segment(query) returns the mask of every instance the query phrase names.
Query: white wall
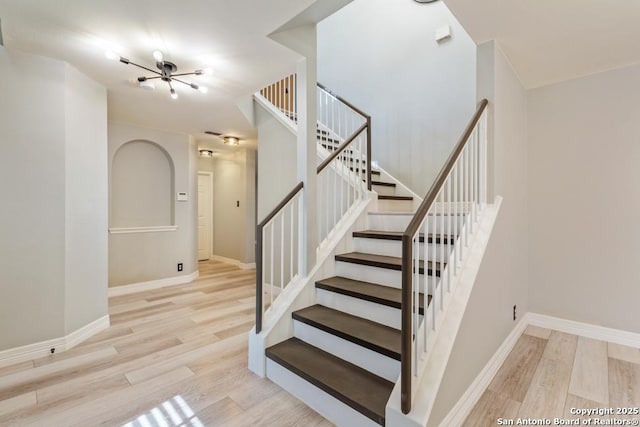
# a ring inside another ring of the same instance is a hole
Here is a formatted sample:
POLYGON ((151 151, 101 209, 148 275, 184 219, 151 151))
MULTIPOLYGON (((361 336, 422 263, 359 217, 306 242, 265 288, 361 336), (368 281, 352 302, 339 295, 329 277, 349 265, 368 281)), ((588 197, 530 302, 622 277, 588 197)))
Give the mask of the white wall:
POLYGON ((215 162, 214 185, 214 215, 215 219, 214 244, 214 254, 246 263, 254 262, 253 240, 250 235, 255 234, 254 212, 255 195, 252 191, 253 183, 252 161, 247 161, 255 155, 247 150, 240 150, 217 157, 215 162))
POLYGON ((528 165, 530 173, 529 185, 530 291, 531 309, 535 312, 640 333, 637 311, 640 290, 636 268, 640 251, 640 233, 637 226, 640 215, 640 197, 638 191, 640 179, 640 66, 635 65, 529 91, 528 113, 529 119, 528 165))
POLYGON ((318 80, 330 89, 372 116, 373 159, 417 193, 425 194, 475 110, 476 80, 476 49, 475 44, 443 3, 421 4, 412 1, 356 0, 318 25, 318 80), (440 43, 435 42, 435 30, 444 25, 451 25, 452 38, 440 43))
POLYGON ((493 122, 491 133, 495 136, 489 161, 494 171, 491 185, 496 194, 503 197, 503 203, 491 237, 458 335, 428 425, 438 425, 493 355, 516 324, 512 316, 513 305, 517 305, 519 316, 529 311, 528 292, 529 283, 538 285, 528 279, 528 224, 531 219, 527 210, 527 159, 526 132, 527 128, 526 101, 526 92, 505 57, 492 41, 478 46, 478 99, 487 98, 490 103, 490 118, 493 122))
POLYGON ((150 141, 132 141, 118 148, 111 165, 111 197, 110 210, 112 227, 128 227, 165 226, 174 224, 175 193, 174 188, 175 177, 172 159, 162 147, 150 141))
POLYGON ((108 264, 108 176, 107 153, 107 98, 106 89, 88 78, 67 64, 66 69, 67 84, 65 93, 66 147, 65 182, 66 219, 65 224, 66 303, 65 332, 69 333, 93 321, 99 313, 107 314, 108 264))
MULTIPOLYGON (((197 151, 195 142, 186 135, 170 133, 123 124, 109 123, 108 134, 110 177, 114 158, 120 147, 132 141, 150 141, 159 146, 170 156, 174 169, 174 192, 187 192, 189 201, 174 201, 174 220, 177 230, 169 232, 122 234, 109 234, 109 283, 111 287, 191 274, 197 270, 197 191, 196 187, 197 177, 197 151), (177 263, 183 263, 183 272, 177 272, 177 263)), ((110 187, 110 199, 118 197, 110 187)), ((137 178, 133 172, 129 178, 133 183, 137 178)))
POLYGON ((0 47, 0 183, 3 199, 0 217, 0 350, 11 348, 60 337, 107 314, 106 285, 106 90, 64 63, 46 58, 23 54, 0 47))
POLYGON ((246 232, 245 239, 245 253, 244 258, 246 263, 251 263, 255 262, 255 238, 257 210, 256 202, 257 202, 256 192, 257 166, 257 151, 247 149, 246 154, 245 170, 246 180, 246 211, 245 228, 246 232))
POLYGON ((297 184, 297 141, 296 136, 288 130, 269 112, 255 102, 256 125, 258 130, 258 149, 257 153, 258 173, 258 198, 257 202, 258 222, 262 221, 277 205, 297 184))

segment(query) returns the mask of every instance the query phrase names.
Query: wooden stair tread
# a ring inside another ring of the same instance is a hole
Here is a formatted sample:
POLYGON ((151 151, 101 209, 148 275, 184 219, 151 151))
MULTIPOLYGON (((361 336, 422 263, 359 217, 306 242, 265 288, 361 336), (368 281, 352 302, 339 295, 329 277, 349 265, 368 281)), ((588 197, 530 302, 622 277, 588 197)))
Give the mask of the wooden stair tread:
MULTIPOLYGON (((338 261, 363 265, 400 271, 402 270, 402 260, 400 257, 396 257, 356 252, 349 253, 341 254, 335 256, 335 260, 338 261)), ((434 263, 428 260, 428 275, 432 275, 434 270, 434 263)), ((424 275, 424 260, 419 260, 419 273, 424 275)), ((438 262, 435 266, 435 275, 440 276, 440 263, 438 262)), ((447 263, 442 263, 443 268, 447 263)))
POLYGON ((381 200, 409 200, 409 201, 413 200, 413 197, 411 196, 405 196, 385 195, 378 195, 378 199, 381 200))
POLYGON ((266 349, 266 356, 327 393, 381 425, 385 425, 385 409, 394 384, 363 369, 308 344, 296 338, 292 338, 266 349))
POLYGON ((401 343, 399 330, 381 324, 320 305, 316 305, 293 312, 293 319, 302 322, 351 342, 399 361, 400 357, 400 347, 401 343))
MULTIPOLYGON (((383 305, 394 308, 401 309, 402 303, 402 291, 399 289, 367 282, 355 280, 343 277, 335 276, 336 277, 327 278, 316 282, 316 288, 325 290, 356 298, 383 305)), ((419 313, 424 315, 424 296, 421 292, 419 306, 419 313)), ((431 301, 430 294, 428 297, 428 305, 431 301)))
POLYGON ((372 185, 390 187, 395 187, 397 186, 396 183, 387 182, 377 181, 373 181, 372 179, 372 185))
MULTIPOLYGON (((402 241, 403 232, 384 231, 374 230, 365 230, 361 231, 353 232, 353 237, 362 238, 366 238, 383 240, 402 241)), ((454 238, 450 235, 428 233, 428 243, 445 244, 454 244, 454 238)), ((419 233, 419 241, 424 243, 424 233, 419 233)))

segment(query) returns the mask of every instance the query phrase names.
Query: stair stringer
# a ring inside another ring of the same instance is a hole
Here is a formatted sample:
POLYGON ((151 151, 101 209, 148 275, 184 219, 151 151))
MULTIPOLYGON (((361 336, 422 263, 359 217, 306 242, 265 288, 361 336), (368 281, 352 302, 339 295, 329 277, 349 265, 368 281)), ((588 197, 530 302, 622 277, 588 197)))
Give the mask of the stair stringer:
POLYGON ((267 359, 265 353, 267 348, 286 340, 294 336, 292 312, 314 305, 316 301, 315 281, 335 275, 335 254, 353 251, 353 244, 352 233, 367 226, 369 212, 375 208, 376 192, 367 192, 368 198, 357 203, 348 214, 344 216, 328 240, 317 253, 316 263, 307 276, 300 278, 286 287, 273 304, 269 318, 264 322, 262 332, 256 335, 254 326, 249 335, 249 369, 261 377, 265 377, 267 359))
POLYGON ((439 330, 435 340, 428 353, 424 373, 416 382, 414 378, 414 399, 411 411, 407 414, 403 414, 400 407, 401 397, 400 379, 397 381, 386 408, 386 423, 391 426, 398 427, 422 427, 426 426, 451 354, 477 275, 502 203, 502 197, 497 196, 493 204, 486 206, 479 224, 477 232, 473 233, 473 239, 470 243, 468 254, 461 267, 456 283, 451 285, 454 289, 444 313, 439 322, 439 330))
POLYGON ((396 184, 397 188, 397 195, 404 195, 413 197, 413 201, 412 203, 413 207, 412 211, 415 212, 419 207, 423 200, 424 199, 417 194, 402 182, 387 171, 376 162, 374 161, 372 165, 377 170, 381 172, 380 179, 383 181, 391 182, 396 184))

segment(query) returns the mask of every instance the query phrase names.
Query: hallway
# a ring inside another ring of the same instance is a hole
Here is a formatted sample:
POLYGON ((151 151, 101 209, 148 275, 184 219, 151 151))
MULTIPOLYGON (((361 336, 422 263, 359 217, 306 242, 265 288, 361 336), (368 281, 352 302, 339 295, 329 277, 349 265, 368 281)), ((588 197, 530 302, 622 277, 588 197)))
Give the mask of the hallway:
POLYGON ((200 264, 200 278, 192 283, 110 299, 111 327, 70 351, 0 369, 0 425, 66 426, 194 426, 252 426, 279 425, 330 426, 322 417, 268 380, 259 378, 247 369, 247 333, 254 324, 254 304, 255 272, 219 262, 204 262, 200 264))

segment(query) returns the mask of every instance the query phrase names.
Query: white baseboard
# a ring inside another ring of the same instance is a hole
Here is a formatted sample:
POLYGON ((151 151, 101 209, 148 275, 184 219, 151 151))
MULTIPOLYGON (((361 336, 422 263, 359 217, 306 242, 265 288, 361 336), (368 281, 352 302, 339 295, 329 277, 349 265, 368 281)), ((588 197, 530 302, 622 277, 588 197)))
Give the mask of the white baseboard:
POLYGON ((81 343, 89 338, 94 335, 110 327, 110 319, 109 314, 100 318, 69 334, 65 338, 65 351, 70 349, 81 343))
POLYGON ((526 328, 531 325, 584 337, 633 347, 640 348, 640 334, 550 316, 534 313, 526 313, 518 324, 512 331, 483 369, 440 424, 440 427, 461 426, 488 386, 526 328))
POLYGON ((257 268, 255 263, 244 263, 238 260, 233 259, 224 257, 218 255, 214 255, 210 258, 213 260, 223 262, 234 265, 238 266, 241 269, 246 270, 253 269, 257 268))
POLYGON ((106 329, 110 326, 110 321, 109 314, 98 319, 63 337, 57 338, 2 351, 0 351, 0 367, 11 365, 46 356, 50 354, 52 349, 57 353, 69 350, 92 336, 106 329))
POLYGON ((575 321, 534 313, 528 313, 529 324, 536 326, 554 330, 597 340, 605 341, 617 344, 640 348, 640 334, 581 322, 575 321))
POLYGON ((121 296, 141 292, 188 283, 197 279, 199 275, 198 270, 190 274, 162 279, 119 286, 109 288, 108 295, 111 297, 121 296))
POLYGON ((440 427, 461 426, 486 389, 489 385, 522 334, 528 325, 528 319, 529 313, 527 313, 514 328, 495 353, 444 419, 440 422, 440 427))

